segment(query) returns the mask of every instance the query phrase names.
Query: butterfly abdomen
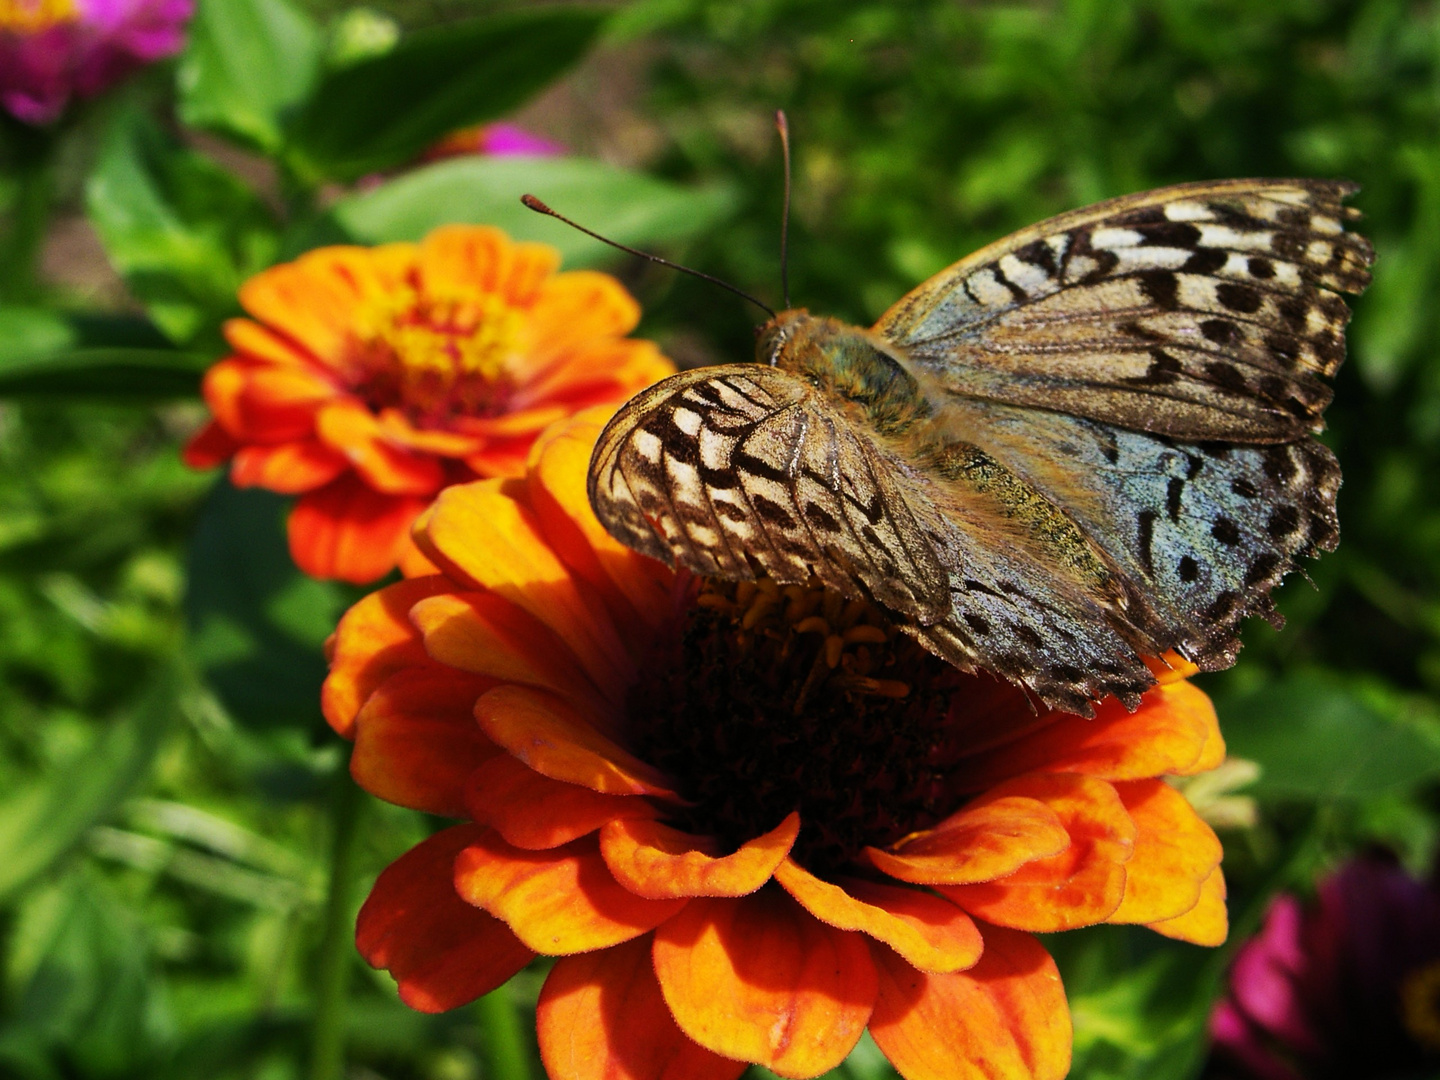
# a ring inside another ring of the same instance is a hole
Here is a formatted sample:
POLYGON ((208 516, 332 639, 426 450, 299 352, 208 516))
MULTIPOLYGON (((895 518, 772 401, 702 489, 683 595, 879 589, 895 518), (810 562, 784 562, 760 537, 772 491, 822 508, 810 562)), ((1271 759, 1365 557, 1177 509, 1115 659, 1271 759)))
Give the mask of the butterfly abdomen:
POLYGON ((863 420, 881 436, 900 437, 933 415, 932 404, 913 375, 864 330, 835 319, 811 316, 803 311, 784 312, 762 333, 759 359, 806 378, 824 394, 850 403, 863 413, 863 420))

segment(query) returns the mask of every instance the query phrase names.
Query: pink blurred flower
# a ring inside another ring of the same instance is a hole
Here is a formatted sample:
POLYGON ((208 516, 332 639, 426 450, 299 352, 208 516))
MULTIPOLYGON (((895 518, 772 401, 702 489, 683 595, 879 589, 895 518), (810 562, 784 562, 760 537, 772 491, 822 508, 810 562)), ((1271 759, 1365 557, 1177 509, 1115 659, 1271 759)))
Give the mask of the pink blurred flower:
POLYGON ((452 157, 476 154, 486 156, 557 156, 566 153, 566 148, 558 143, 509 123, 499 122, 472 126, 451 133, 438 141, 425 151, 422 160, 431 161, 452 157))
POLYGON ((183 44, 183 25, 193 13, 194 0, 0 0, 0 104, 18 119, 33 125, 49 124, 59 117, 72 96, 92 97, 137 67, 177 52, 183 44))
POLYGON ((1230 973, 1228 991, 1212 1015, 1213 1054, 1205 1077, 1221 1080, 1385 1080, 1440 1075, 1440 887, 1414 879, 1383 855, 1369 855, 1352 860, 1318 886, 1316 904, 1307 908, 1291 895, 1281 895, 1272 903, 1260 932, 1240 949, 1230 973))

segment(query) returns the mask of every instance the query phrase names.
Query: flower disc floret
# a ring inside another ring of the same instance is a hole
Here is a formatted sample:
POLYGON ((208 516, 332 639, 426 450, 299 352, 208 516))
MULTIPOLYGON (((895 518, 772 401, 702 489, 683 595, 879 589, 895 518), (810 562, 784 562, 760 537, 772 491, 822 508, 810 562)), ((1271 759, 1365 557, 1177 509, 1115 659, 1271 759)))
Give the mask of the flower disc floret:
POLYGON ((870 607, 810 588, 697 580, 623 548, 604 533, 585 501, 586 464, 608 409, 595 409, 550 430, 534 446, 525 477, 450 487, 416 523, 416 542, 439 573, 398 583, 362 601, 340 622, 323 699, 328 721, 355 744, 351 773, 373 793, 400 804, 468 819, 423 843, 382 874, 359 917, 361 952, 394 975, 405 1000, 426 1010, 453 1007, 496 986, 537 953, 556 957, 537 1009, 541 1051, 552 1080, 737 1076, 752 1062, 788 1077, 817 1076, 842 1061, 866 1028, 905 1078, 1062 1077, 1070 1064, 1070 1020, 1057 968, 1033 934, 1104 922, 1141 923, 1175 938, 1215 945, 1227 932, 1218 840, 1163 777, 1215 768, 1224 752, 1209 699, 1169 668, 1135 713, 1106 701, 1093 720, 1032 709, 1021 693, 987 676, 962 674, 932 659, 870 607))
POLYGON ((591 272, 556 273, 559 253, 543 245, 511 243, 499 229, 448 225, 415 244, 322 248, 263 272, 242 286, 238 299, 252 318, 230 320, 224 332, 234 352, 208 371, 203 389, 214 418, 187 446, 186 461, 199 468, 230 462, 232 482, 300 496, 288 524, 291 552, 300 568, 315 577, 371 582, 403 562, 407 572, 429 569, 408 542, 409 526, 442 487, 482 477, 519 475, 534 438, 550 422, 597 403, 616 403, 674 370, 652 343, 625 337, 637 323, 640 309, 613 277, 591 272))

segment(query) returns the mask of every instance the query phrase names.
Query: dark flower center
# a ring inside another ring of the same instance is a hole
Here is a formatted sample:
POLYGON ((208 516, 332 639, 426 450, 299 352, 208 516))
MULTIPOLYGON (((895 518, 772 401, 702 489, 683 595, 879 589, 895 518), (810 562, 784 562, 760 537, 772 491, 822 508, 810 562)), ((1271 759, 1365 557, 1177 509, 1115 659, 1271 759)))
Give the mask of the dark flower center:
POLYGON ((717 837, 727 851, 773 828, 792 811, 801 811, 801 831, 792 855, 814 873, 827 874, 851 862, 866 845, 885 846, 952 813, 962 801, 946 784, 946 763, 955 759, 946 729, 952 698, 966 677, 897 631, 874 606, 816 588, 762 582, 704 582, 678 633, 658 645, 656 659, 632 691, 629 709, 637 751, 677 780, 680 794, 692 804, 674 814, 675 823, 688 831, 717 837))

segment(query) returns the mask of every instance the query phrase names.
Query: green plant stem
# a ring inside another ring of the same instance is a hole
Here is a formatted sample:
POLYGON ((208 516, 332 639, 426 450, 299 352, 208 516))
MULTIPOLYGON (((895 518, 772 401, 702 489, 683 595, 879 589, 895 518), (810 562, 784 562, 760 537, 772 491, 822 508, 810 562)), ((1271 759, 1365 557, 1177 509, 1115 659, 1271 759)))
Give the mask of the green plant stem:
POLYGON ((534 1071, 530 1052, 518 1012, 508 987, 503 985, 476 1001, 476 1010, 480 1026, 480 1042, 484 1076, 489 1080, 531 1080, 534 1071))
POLYGON ((315 976, 315 1000, 310 1043, 310 1080, 339 1080, 343 1073, 347 986, 353 951, 352 905, 351 898, 359 833, 359 819, 363 816, 364 796, 342 765, 332 799, 332 846, 330 874, 315 976))

